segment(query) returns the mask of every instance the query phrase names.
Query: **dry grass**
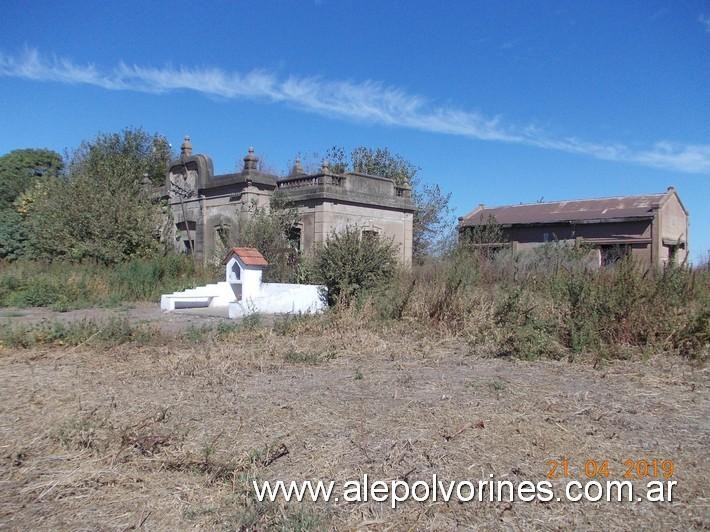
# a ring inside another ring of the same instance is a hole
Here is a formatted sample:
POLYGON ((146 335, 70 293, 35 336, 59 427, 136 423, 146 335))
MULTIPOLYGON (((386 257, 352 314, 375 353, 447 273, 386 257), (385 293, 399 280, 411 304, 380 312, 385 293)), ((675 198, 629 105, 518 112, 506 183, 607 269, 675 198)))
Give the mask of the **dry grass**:
POLYGON ((581 529, 708 529, 708 514, 710 422, 708 370, 681 359, 658 356, 636 361, 616 361, 597 367, 581 362, 503 360, 472 355, 469 346, 458 339, 438 339, 406 330, 406 322, 391 328, 361 327, 345 313, 331 318, 283 324, 271 329, 234 330, 207 342, 143 346, 126 344, 98 351, 93 347, 3 350, 0 361, 0 439, 2 443, 0 517, 3 528, 144 529, 302 529, 339 528, 406 529, 497 528, 554 530, 581 529), (406 503, 394 512, 384 504, 258 504, 251 493, 249 479, 357 479, 364 473, 382 480, 439 478, 479 480, 492 473, 499 479, 542 481, 548 460, 564 457, 581 466, 587 458, 608 459, 617 479, 626 458, 664 458, 676 461, 678 485, 675 502, 669 504, 567 503, 406 503))

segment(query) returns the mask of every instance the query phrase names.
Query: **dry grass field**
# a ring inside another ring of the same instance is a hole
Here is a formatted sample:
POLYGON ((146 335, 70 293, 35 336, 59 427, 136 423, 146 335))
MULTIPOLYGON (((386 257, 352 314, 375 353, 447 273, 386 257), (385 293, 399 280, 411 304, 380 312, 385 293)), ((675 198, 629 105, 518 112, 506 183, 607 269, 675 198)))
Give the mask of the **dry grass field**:
POLYGON ((602 363, 541 360, 531 362, 474 355, 463 341, 407 332, 407 323, 374 329, 343 322, 322 320, 283 327, 241 327, 216 336, 198 331, 180 339, 160 334, 145 342, 95 344, 91 339, 75 346, 36 346, 24 349, 4 347, 0 352, 0 530, 52 529, 99 530, 256 529, 313 530, 332 529, 421 530, 477 529, 540 530, 601 529, 701 530, 710 528, 710 404, 708 368, 665 355, 602 363), (625 459, 670 459, 675 461, 677 486, 672 503, 538 503, 482 503, 406 502, 393 511, 383 503, 257 503, 249 481, 319 479, 341 482, 367 474, 374 479, 430 479, 433 472, 447 480, 483 479, 544 480, 548 461, 565 457, 578 470, 587 459, 609 460, 610 478, 621 478, 625 459))

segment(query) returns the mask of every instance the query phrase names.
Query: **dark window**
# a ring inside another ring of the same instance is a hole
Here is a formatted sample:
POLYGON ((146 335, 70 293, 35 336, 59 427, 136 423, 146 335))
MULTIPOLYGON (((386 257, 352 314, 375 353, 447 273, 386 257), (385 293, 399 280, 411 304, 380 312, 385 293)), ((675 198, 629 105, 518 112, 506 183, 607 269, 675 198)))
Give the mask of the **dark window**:
POLYGON ((230 229, 228 225, 219 225, 215 227, 215 232, 216 236, 215 240, 223 246, 228 248, 230 241, 230 229))
POLYGON ((191 220, 190 219, 187 223, 183 221, 175 223, 178 230, 183 231, 187 230, 194 231, 196 227, 196 222, 191 220))
POLYGON ((629 255, 630 249, 628 245, 616 244, 614 245, 606 245, 600 246, 601 261, 601 265, 605 267, 614 265, 625 257, 629 255))
POLYGON ((298 227, 293 227, 288 230, 287 238, 292 249, 293 249, 300 253, 301 251, 301 229, 298 227))

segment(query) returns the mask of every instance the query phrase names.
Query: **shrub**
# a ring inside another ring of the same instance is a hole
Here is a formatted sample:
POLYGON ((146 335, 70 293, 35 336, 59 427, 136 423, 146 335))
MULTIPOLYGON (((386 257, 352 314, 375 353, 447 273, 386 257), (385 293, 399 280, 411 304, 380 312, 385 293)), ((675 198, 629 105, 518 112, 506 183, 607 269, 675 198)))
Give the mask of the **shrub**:
POLYGON ((504 331, 498 353, 502 356, 511 356, 531 360, 546 356, 553 358, 558 358, 564 353, 555 335, 556 329, 555 325, 549 314, 540 309, 541 303, 539 295, 537 299, 522 287, 518 286, 508 292, 497 308, 495 316, 499 327, 504 331))
POLYGON ((357 227, 348 227, 343 231, 332 234, 321 249, 317 251, 315 261, 316 277, 328 288, 328 303, 333 304, 337 301, 348 305, 355 298, 364 294, 364 292, 392 279, 396 269, 397 261, 395 248, 391 241, 374 236, 363 236, 357 227))
POLYGON ((692 313, 685 326, 671 332, 672 345, 683 355, 701 361, 707 359, 710 354, 709 350, 710 342, 710 297, 706 296, 697 311, 692 313))

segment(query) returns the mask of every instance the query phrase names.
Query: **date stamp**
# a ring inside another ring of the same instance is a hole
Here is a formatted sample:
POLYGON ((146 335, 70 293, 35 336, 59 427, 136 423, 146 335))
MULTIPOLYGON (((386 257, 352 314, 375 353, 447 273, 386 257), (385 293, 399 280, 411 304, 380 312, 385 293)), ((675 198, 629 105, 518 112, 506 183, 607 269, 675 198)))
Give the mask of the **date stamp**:
POLYGON ((548 468, 546 476, 550 480, 576 478, 594 479, 599 478, 622 478, 630 480, 659 479, 669 480, 674 475, 676 468, 672 459, 627 459, 623 461, 623 466, 616 470, 610 469, 609 460, 588 459, 583 462, 571 463, 568 458, 547 460, 546 464, 548 468))

